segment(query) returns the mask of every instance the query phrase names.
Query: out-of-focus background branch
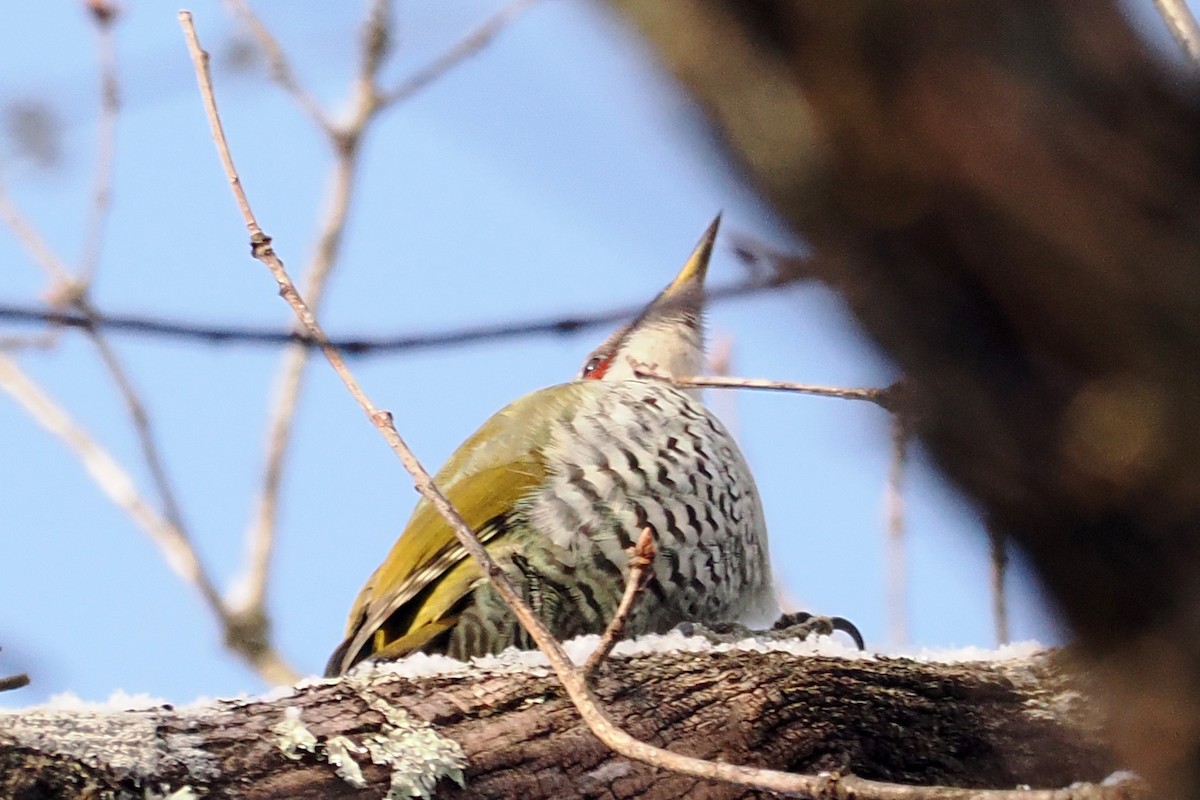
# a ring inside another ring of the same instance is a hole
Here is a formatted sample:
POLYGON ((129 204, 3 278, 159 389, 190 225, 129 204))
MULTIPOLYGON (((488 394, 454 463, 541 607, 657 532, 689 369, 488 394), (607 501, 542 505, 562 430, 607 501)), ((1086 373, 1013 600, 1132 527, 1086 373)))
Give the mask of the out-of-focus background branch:
MULTIPOLYGON (((732 155, 791 225, 809 235, 825 273, 876 342, 895 358, 911 381, 914 429, 941 469, 985 509, 996 529, 1025 549, 1103 675, 1117 739, 1129 761, 1178 796, 1194 796, 1200 781, 1200 653, 1197 649, 1200 572, 1200 372, 1200 186, 1196 182, 1200 121, 1193 67, 1173 67, 1149 45, 1125 3, 998 1, 969 4, 924 0, 920 2, 774 3, 690 2, 669 21, 641 3, 621 3, 711 113, 732 155), (801 171, 795 150, 774 144, 794 132, 794 92, 806 98, 816 134, 801 171), (723 53, 720 72, 686 54, 723 53), (747 92, 765 74, 774 92, 747 92), (745 125, 750 103, 763 127, 745 125)), ((1172 30, 1186 46, 1195 25, 1184 3, 1172 4, 1172 30)))

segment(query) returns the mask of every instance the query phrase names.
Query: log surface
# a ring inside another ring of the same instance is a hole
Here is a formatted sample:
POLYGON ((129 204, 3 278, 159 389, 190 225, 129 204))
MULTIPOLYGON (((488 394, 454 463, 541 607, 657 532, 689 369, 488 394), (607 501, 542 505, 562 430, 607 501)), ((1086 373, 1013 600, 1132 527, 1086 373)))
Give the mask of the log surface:
MULTIPOLYGON (((200 707, 112 712, 19 712, 0 715, 0 797, 27 800, 141 793, 148 786, 162 794, 188 787, 207 796, 254 798, 383 797, 394 769, 357 755, 367 787, 365 794, 338 775, 328 759, 328 744, 339 735, 358 745, 389 729, 389 718, 406 717, 440 740, 458 743, 465 757, 464 788, 445 778, 438 785, 438 796, 456 798, 724 798, 756 796, 745 789, 667 774, 614 755, 591 736, 545 667, 508 667, 413 679, 382 672, 304 686, 284 698, 214 702, 200 707), (291 714, 314 739, 312 747, 285 756, 282 727, 291 714)), ((1101 741, 1086 702, 1050 658, 952 664, 734 651, 645 655, 609 662, 596 683, 601 700, 633 735, 690 755, 796 771, 835 771, 900 783, 976 787, 1057 787, 1105 778, 1117 766, 1101 741)))

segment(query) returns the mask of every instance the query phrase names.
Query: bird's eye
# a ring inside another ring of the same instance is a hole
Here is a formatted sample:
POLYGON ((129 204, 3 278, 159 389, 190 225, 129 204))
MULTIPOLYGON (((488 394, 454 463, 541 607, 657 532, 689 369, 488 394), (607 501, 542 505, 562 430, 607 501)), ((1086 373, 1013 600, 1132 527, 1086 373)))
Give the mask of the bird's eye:
POLYGON ((586 364, 583 369, 581 374, 581 378, 597 380, 601 379, 607 370, 611 359, 598 356, 593 356, 586 364))

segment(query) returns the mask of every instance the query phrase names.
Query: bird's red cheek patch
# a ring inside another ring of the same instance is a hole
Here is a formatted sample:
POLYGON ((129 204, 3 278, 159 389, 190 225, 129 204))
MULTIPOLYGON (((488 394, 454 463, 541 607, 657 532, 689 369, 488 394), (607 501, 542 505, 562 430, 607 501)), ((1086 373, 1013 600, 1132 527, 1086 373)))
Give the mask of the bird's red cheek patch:
POLYGON ((604 358, 595 357, 585 367, 583 373, 583 379, 599 380, 603 378, 611 365, 612 361, 612 357, 604 358))

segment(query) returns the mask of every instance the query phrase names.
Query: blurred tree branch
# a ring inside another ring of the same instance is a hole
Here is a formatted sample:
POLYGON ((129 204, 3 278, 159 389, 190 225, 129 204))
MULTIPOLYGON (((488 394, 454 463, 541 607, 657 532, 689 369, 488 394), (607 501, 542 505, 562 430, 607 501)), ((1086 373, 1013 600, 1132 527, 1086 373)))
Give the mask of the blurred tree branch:
MULTIPOLYGON (((65 410, 6 356, 0 365, 9 377, 2 383, 22 406, 65 441, 88 467, 100 486, 156 541, 176 571, 197 588, 222 625, 227 646, 247 660, 268 682, 288 683, 297 676, 273 649, 266 599, 279 490, 308 348, 304 336, 271 331, 262 338, 292 345, 281 368, 258 509, 248 531, 246 569, 222 597, 196 553, 153 434, 150 415, 116 349, 107 340, 109 329, 197 336, 208 341, 258 337, 260 332, 204 330, 197 333, 184 325, 126 318, 110 321, 91 303, 89 289, 101 260, 101 247, 111 204, 119 96, 114 30, 120 11, 105 0, 89 0, 84 4, 97 32, 100 94, 96 166, 78 268, 70 267, 0 185, 0 218, 50 279, 47 309, 8 308, 7 318, 37 319, 56 325, 47 335, 26 340, 6 336, 0 344, 5 351, 52 346, 61 327, 81 329, 92 340, 128 411, 148 470, 160 497, 162 514, 139 495, 126 469, 109 456, 96 439, 70 420, 65 410)), ((331 122, 295 80, 280 47, 266 25, 260 23, 245 0, 227 0, 232 11, 248 26, 267 55, 273 75, 328 136, 334 156, 327 207, 307 272, 307 295, 316 303, 336 262, 354 191, 361 140, 377 114, 421 90, 484 46, 533 2, 518 1, 488 20, 405 84, 385 92, 375 82, 390 49, 391 1, 372 0, 362 38, 359 74, 353 79, 351 113, 345 121, 331 122)))
POLYGON ((114 29, 120 13, 104 0, 91 0, 85 6, 97 31, 100 107, 97 133, 97 155, 91 201, 84 227, 84 244, 77 269, 66 264, 0 185, 0 219, 51 281, 47 293, 50 302, 87 322, 78 327, 88 336, 127 410, 141 453, 162 507, 161 513, 141 496, 131 475, 90 433, 77 424, 61 406, 10 358, 0 353, 0 386, 44 428, 62 441, 80 461, 99 488, 151 538, 175 574, 197 590, 222 627, 226 645, 270 683, 290 683, 299 678, 271 643, 265 616, 244 613, 225 602, 195 548, 153 430, 150 415, 125 364, 98 323, 99 315, 90 300, 90 289, 98 268, 111 205, 119 95, 114 29))
MULTIPOLYGON (((312 349, 319 345, 313 338, 300 330, 285 331, 273 328, 195 323, 146 316, 95 313, 91 315, 51 308, 0 303, 0 320, 56 328, 96 329, 146 338, 178 339, 211 345, 242 344, 272 346, 296 343, 312 349)), ((471 326, 459 326, 423 333, 361 335, 333 337, 332 341, 347 355, 366 357, 393 353, 485 343, 537 336, 569 335, 626 321, 640 311, 642 306, 630 304, 597 311, 471 326)), ((798 278, 778 277, 764 280, 753 279, 710 290, 708 302, 757 295, 798 280, 798 278)))
MULTIPOLYGON (((392 0, 371 0, 360 37, 359 68, 352 81, 349 114, 345 120, 336 123, 299 84, 285 54, 268 26, 261 22, 246 0, 225 0, 228 7, 248 27, 266 55, 273 79, 284 89, 327 137, 334 159, 316 243, 303 274, 302 293, 315 314, 320 309, 327 284, 339 260, 344 234, 358 182, 363 140, 382 112, 415 95, 486 45, 533 3, 529 0, 515 0, 462 39, 396 90, 383 90, 378 79, 392 47, 392 0)), ((235 607, 266 621, 266 594, 277 530, 279 501, 295 418, 311 347, 299 337, 289 337, 290 345, 282 358, 276 380, 273 409, 268 423, 262 487, 246 534, 247 565, 228 596, 235 607)))
POLYGON ((1105 678, 1115 737, 1127 759, 1168 795, 1200 797, 1200 415, 1200 172, 1200 114, 1196 83, 1168 75, 1132 30, 1119 3, 1100 0, 851 0, 847 2, 691 0, 671 5, 617 0, 709 112, 732 154, 779 212, 814 243, 824 279, 841 292, 867 331, 897 362, 911 382, 915 430, 944 472, 975 499, 996 526, 1023 547, 1105 678))

